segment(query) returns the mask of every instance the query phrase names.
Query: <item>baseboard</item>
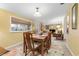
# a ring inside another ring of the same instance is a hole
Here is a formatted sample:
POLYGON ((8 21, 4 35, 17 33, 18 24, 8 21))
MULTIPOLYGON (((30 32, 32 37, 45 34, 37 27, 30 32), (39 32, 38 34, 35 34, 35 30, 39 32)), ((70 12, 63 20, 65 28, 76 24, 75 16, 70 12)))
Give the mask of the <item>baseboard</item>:
POLYGON ((18 42, 18 43, 11 45, 5 48, 9 50, 10 49, 19 45, 23 43, 24 42, 18 42))
POLYGON ((75 55, 72 51, 67 43, 66 42, 66 46, 70 52, 72 56, 76 56, 75 55))

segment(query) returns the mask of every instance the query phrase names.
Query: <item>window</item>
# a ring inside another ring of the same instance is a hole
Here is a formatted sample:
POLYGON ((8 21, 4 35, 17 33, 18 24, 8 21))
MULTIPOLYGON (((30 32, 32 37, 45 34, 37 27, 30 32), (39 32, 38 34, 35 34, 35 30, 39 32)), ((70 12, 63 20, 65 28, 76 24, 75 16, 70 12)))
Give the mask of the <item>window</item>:
POLYGON ((10 22, 11 28, 10 27, 12 33, 13 32, 24 32, 30 30, 31 30, 31 22, 30 22, 23 20, 13 17, 11 17, 11 24, 10 22))

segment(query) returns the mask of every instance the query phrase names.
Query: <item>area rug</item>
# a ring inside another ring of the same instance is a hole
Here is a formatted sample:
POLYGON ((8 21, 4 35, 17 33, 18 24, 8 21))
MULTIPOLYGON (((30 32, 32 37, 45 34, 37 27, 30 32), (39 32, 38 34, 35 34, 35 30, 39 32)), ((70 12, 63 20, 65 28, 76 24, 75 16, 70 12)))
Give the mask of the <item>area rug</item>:
MULTIPOLYGON (((63 47, 63 43, 61 41, 53 40, 52 40, 51 44, 51 48, 49 50, 47 55, 46 52, 44 56, 65 56, 65 52, 66 52, 64 48, 63 47)), ((12 48, 12 54, 10 51, 10 54, 8 54, 9 56, 11 54, 14 56, 24 56, 23 49, 23 45, 22 45, 12 48), (13 51, 13 49, 14 49, 14 50, 13 51), (14 55, 14 53, 15 53, 15 54, 14 55)), ((26 56, 31 56, 33 54, 30 53, 26 56)), ((38 55, 36 56, 40 56, 42 55, 38 55)), ((7 53, 6 55, 7 56, 7 53)))

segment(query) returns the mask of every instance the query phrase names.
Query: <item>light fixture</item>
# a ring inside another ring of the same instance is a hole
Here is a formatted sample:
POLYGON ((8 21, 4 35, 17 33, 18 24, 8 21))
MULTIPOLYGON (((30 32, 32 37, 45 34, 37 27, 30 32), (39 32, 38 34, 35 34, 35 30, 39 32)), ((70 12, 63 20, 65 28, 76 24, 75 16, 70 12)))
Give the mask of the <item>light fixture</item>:
POLYGON ((60 3, 60 5, 63 5, 65 3, 60 3))
POLYGON ((39 7, 36 7, 35 10, 34 16, 38 17, 42 16, 41 15, 39 11, 39 7))
POLYGON ((55 26, 58 28, 60 28, 60 25, 55 26))

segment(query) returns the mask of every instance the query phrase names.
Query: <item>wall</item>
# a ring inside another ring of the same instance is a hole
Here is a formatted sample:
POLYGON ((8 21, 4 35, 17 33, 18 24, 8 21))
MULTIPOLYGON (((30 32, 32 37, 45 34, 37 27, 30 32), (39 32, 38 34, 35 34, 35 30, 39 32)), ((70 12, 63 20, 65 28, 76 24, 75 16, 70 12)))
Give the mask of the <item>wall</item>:
MULTIPOLYGON (((14 32, 16 33, 10 32, 9 28, 10 30, 10 16, 15 16, 19 18, 18 16, 13 13, 10 12, 2 9, 0 9, 0 46, 5 48, 12 45, 23 41, 22 32, 14 32)), ((26 19, 21 18, 21 19, 26 20, 26 19)), ((29 21, 29 20, 28 19, 28 21, 29 21)))
POLYGON ((78 14, 77 19, 78 17, 77 24, 77 29, 73 30, 71 26, 72 21, 71 17, 72 13, 71 10, 73 5, 72 3, 67 16, 69 16, 69 31, 68 38, 70 39, 67 39, 67 43, 69 47, 73 53, 73 54, 77 56, 78 54, 79 56, 79 3, 78 6, 78 14))

